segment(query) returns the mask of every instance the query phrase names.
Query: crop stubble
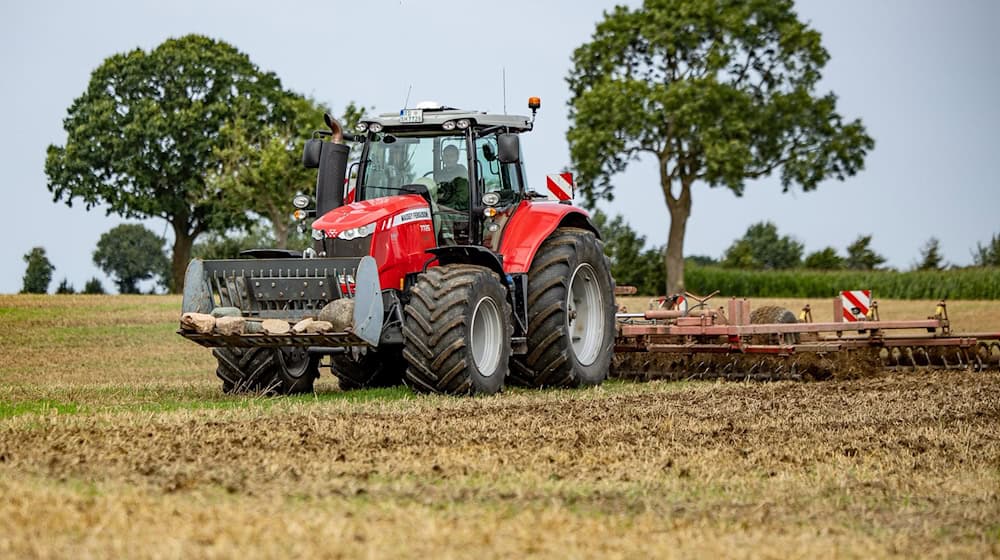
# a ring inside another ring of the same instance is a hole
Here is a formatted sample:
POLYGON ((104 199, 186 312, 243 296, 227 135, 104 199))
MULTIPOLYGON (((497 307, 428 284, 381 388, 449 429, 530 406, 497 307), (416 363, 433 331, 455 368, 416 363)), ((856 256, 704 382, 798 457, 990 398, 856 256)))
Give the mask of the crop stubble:
MULTIPOLYGON (((223 409, 188 407, 151 411, 131 406, 143 397, 132 386, 98 385, 99 372, 78 373, 74 383, 27 384, 8 380, 2 398, 20 402, 39 396, 77 401, 83 412, 58 415, 54 409, 0 419, 0 556, 289 556, 500 556, 523 555, 627 557, 713 555, 740 556, 980 556, 1000 554, 1000 373, 938 373, 880 375, 867 379, 818 383, 617 383, 587 391, 512 391, 496 397, 475 399, 425 397, 355 403, 321 398, 336 390, 326 385, 318 400, 249 399, 213 396, 209 369, 195 377, 154 376, 145 390, 234 405, 223 409)), ((124 349, 105 348, 109 362, 124 349)))

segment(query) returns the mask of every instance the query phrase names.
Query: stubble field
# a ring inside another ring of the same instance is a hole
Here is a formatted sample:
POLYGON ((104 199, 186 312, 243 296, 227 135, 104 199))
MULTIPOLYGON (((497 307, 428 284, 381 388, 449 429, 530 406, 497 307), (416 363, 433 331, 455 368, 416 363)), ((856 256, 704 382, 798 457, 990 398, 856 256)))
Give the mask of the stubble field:
MULTIPOLYGON (((455 557, 779 557, 1000 556, 1000 373, 926 372, 814 383, 614 382, 584 391, 509 391, 489 399, 412 396, 405 388, 342 393, 327 373, 314 394, 286 399, 221 396, 210 352, 174 335, 180 298, 165 296, 0 296, 0 557, 455 557)), ((955 326, 963 330, 998 330, 1000 302, 953 302, 948 305, 955 326)), ((933 302, 883 303, 882 318, 923 317, 933 311, 933 302)), ((779 302, 797 311, 802 301, 779 302)))

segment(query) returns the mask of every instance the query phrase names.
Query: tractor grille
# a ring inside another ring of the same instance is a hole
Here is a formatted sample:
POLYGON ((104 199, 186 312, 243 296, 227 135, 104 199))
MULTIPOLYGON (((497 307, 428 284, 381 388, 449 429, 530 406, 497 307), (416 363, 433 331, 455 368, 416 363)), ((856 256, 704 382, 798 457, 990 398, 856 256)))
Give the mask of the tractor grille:
POLYGON ((294 320, 313 315, 329 302, 337 299, 354 297, 355 277, 360 258, 343 258, 289 259, 248 259, 203 261, 203 277, 212 300, 213 307, 238 307, 246 317, 275 318, 294 320))

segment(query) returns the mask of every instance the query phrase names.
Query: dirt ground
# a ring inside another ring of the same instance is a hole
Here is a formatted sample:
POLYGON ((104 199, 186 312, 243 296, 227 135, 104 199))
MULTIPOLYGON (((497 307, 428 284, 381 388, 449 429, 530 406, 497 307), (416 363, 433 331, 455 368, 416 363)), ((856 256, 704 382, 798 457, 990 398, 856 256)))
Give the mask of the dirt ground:
POLYGON ((280 399, 220 396, 207 351, 171 335, 177 298, 40 299, 0 297, 0 475, 0 557, 405 557, 836 557, 1000 557, 1000 373, 926 372, 809 383, 613 382, 585 391, 511 391, 489 398, 416 397, 401 389, 341 393, 327 377, 314 395, 280 399))

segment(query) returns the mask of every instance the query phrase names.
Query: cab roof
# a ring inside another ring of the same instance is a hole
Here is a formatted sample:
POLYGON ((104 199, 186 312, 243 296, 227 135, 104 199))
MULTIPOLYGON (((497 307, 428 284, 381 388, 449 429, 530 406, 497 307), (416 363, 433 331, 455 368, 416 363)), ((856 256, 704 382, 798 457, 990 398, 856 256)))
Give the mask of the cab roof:
POLYGON ((401 110, 397 113, 383 113, 375 117, 366 117, 360 120, 367 123, 379 123, 386 129, 394 130, 440 128, 445 122, 468 119, 471 125, 480 127, 499 126, 506 127, 512 132, 524 132, 532 130, 532 121, 527 116, 515 115, 491 114, 484 112, 444 107, 423 108, 418 106, 418 108, 401 110), (409 115, 412 121, 419 114, 420 122, 403 122, 403 115, 409 115))

